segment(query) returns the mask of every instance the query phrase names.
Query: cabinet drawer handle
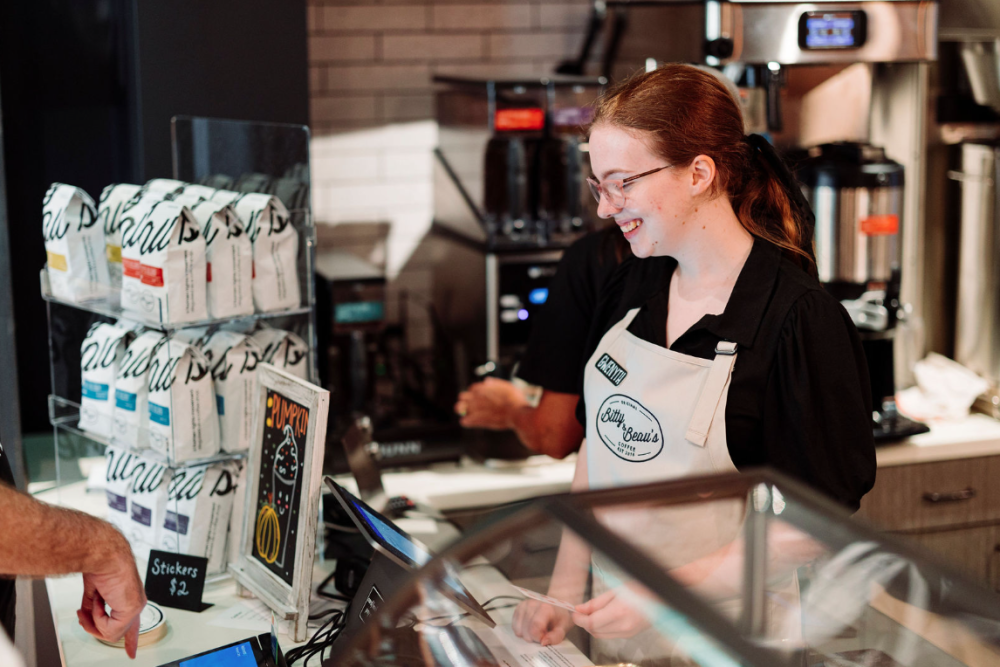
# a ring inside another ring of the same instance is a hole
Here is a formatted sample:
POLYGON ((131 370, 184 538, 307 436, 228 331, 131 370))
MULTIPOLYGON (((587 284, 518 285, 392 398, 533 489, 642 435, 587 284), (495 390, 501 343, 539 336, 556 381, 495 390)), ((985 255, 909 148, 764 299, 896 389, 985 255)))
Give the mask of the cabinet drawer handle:
POLYGON ((976 496, 976 490, 970 487, 961 490, 947 493, 929 492, 925 492, 922 497, 924 501, 931 503, 955 502, 969 500, 976 496))

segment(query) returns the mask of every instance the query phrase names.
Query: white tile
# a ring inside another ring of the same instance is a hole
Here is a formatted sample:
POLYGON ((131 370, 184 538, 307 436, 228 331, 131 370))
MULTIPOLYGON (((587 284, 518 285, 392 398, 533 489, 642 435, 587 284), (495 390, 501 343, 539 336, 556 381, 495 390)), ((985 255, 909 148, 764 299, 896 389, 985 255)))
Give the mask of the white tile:
POLYGON ((365 152, 357 151, 345 151, 334 154, 315 156, 311 159, 312 171, 312 181, 315 187, 322 184, 340 181, 376 181, 380 176, 379 165, 380 161, 377 149, 365 152))

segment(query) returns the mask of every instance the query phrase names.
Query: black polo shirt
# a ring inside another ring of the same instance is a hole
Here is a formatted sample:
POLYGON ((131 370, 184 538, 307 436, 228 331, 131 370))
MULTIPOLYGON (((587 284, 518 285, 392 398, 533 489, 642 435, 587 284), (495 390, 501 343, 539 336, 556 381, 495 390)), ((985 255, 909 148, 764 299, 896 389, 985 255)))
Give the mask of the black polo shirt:
MULTIPOLYGON (((13 639, 15 622, 15 582, 13 578, 4 578, 0 577, 0 623, 11 639, 13 639)), ((0 442, 0 484, 8 484, 11 488, 15 486, 11 468, 2 444, 0 442)), ((0 526, 3 526, 3 518, 0 516, 0 526)))
MULTIPOLYGON (((738 469, 767 465, 798 479, 854 510, 874 483, 876 464, 873 439, 868 371, 857 330, 844 308, 816 281, 783 255, 781 248, 757 238, 737 280, 723 314, 705 316, 669 346, 672 351, 712 360, 719 340, 737 342, 737 356, 729 390, 725 418, 727 443, 731 458, 738 469)), ((587 344, 588 360, 603 335, 633 307, 642 307, 627 329, 639 338, 665 348, 669 286, 677 262, 671 257, 625 260, 604 288, 587 344)), ((578 403, 578 417, 586 427, 585 400, 578 403)))
POLYGON ((551 391, 574 394, 579 393, 579 373, 589 354, 586 350, 587 337, 596 311, 601 288, 618 266, 621 252, 630 257, 630 251, 616 225, 583 236, 566 249, 549 286, 549 294, 545 304, 537 313, 525 352, 520 361, 517 376, 527 382, 551 391))

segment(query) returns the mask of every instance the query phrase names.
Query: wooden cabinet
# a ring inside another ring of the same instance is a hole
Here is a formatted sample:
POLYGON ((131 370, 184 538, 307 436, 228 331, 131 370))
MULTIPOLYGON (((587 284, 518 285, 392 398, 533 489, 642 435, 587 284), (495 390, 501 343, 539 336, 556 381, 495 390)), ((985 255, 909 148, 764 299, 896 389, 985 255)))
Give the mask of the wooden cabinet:
POLYGON ((884 529, 907 537, 994 590, 1000 591, 1000 455, 878 468, 875 488, 864 497, 858 516, 884 529))

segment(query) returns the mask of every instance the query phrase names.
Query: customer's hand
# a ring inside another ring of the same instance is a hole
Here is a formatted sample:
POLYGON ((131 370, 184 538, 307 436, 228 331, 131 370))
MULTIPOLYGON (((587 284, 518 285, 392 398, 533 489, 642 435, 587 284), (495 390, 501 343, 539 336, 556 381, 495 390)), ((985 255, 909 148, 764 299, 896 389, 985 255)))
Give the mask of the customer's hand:
POLYGON ((461 417, 461 426, 472 428, 483 428, 495 430, 505 430, 513 427, 512 416, 514 411, 529 404, 522 391, 508 381, 495 378, 487 378, 482 382, 473 384, 465 391, 460 393, 453 410, 461 417))
POLYGON ((118 531, 108 526, 109 539, 105 542, 109 548, 109 553, 100 566, 93 571, 83 573, 84 590, 81 607, 77 612, 79 622, 88 633, 108 641, 117 641, 124 637, 126 652, 130 658, 135 658, 137 649, 139 628, 139 616, 147 601, 134 558, 127 542, 118 531), (111 610, 109 615, 105 608, 105 603, 111 610))
POLYGON ((564 640, 567 632, 573 624, 570 614, 567 610, 534 600, 528 599, 519 603, 513 615, 512 626, 515 635, 523 639, 544 645, 558 644, 564 640))
POLYGON ((572 616, 573 622, 595 637, 604 639, 629 638, 650 627, 649 619, 637 608, 638 600, 633 596, 622 596, 622 589, 612 589, 586 602, 576 606, 577 611, 572 616))

